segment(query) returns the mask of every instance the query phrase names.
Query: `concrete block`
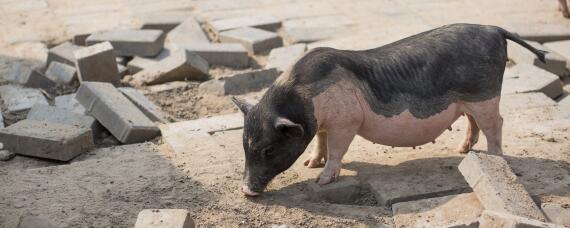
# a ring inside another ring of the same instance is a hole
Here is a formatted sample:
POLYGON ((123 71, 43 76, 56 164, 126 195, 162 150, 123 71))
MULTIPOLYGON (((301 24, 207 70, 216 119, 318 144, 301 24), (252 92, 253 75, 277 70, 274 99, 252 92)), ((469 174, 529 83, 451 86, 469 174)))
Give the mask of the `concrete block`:
POLYGON ((281 21, 277 18, 275 16, 263 14, 259 14, 257 15, 253 15, 234 17, 210 21, 208 24, 208 28, 211 29, 214 34, 217 34, 224 31, 244 27, 252 27, 271 31, 275 31, 281 27, 281 21))
POLYGON ((66 64, 72 66, 74 66, 75 62, 75 57, 73 53, 77 50, 78 50, 82 47, 76 45, 69 42, 65 42, 61 44, 50 49, 48 53, 47 61, 46 65, 48 66, 54 61, 66 64))
POLYGON ((48 78, 42 73, 36 69, 31 69, 28 71, 26 71, 27 74, 22 75, 21 82, 21 84, 25 86, 26 87, 34 88, 49 89, 55 86, 54 82, 48 78))
POLYGON ((90 33, 85 33, 81 34, 78 34, 73 36, 72 41, 73 44, 80 46, 87 46, 86 43, 86 41, 87 37, 91 35, 90 33))
POLYGON ((389 206, 400 202, 413 201, 423 199, 469 192, 470 188, 456 168, 460 161, 458 157, 436 157, 425 163, 405 162, 389 169, 384 169, 374 174, 375 178, 367 180, 370 186, 373 194, 380 205, 389 206))
POLYGON ((142 85, 150 85, 173 81, 188 80, 197 80, 199 81, 209 79, 209 66, 207 61, 195 53, 185 50, 181 50, 175 52, 170 56, 162 60, 150 68, 143 70, 132 76, 134 83, 142 85))
POLYGON ((570 40, 565 40, 563 41, 549 42, 542 44, 546 47, 553 51, 562 56, 566 59, 566 68, 570 70, 570 40))
POLYGON ((138 214, 137 220, 134 227, 137 228, 194 228, 195 224, 188 211, 183 209, 145 209, 138 214))
POLYGON ((112 84, 97 82, 83 82, 77 92, 76 98, 86 109, 87 113, 95 118, 119 140, 123 143, 133 143, 146 141, 152 139, 160 133, 158 127, 150 120, 116 88, 112 84))
POLYGON ((58 228, 61 226, 56 225, 47 219, 39 216, 29 215, 25 215, 20 218, 20 221, 18 225, 18 228, 58 228))
POLYGON ((158 12, 154 12, 145 14, 138 18, 141 23, 141 29, 161 30, 165 33, 169 32, 189 17, 192 15, 188 12, 184 11, 162 11, 158 12))
POLYGON ((163 31, 159 30, 112 30, 108 31, 95 33, 89 36, 86 41, 87 45, 91 45, 102 42, 108 41, 111 43, 116 55, 121 56, 142 56, 151 57, 157 55, 163 49, 165 38, 166 37, 163 31))
POLYGON ((392 205, 393 216, 396 227, 478 227, 478 220, 484 209, 473 192, 462 194, 431 198, 414 201, 397 203, 392 205))
POLYGON ((470 152, 459 165, 458 168, 477 196, 479 200, 486 210, 490 210, 498 212, 520 216, 538 220, 545 221, 545 217, 529 195, 522 184, 519 183, 516 176, 503 158, 499 156, 470 152))
POLYGON ((76 62, 75 66, 78 72, 79 81, 82 83, 86 81, 93 81, 108 82, 117 85, 120 83, 120 79, 114 52, 113 53, 113 48, 109 42, 105 42, 101 43, 98 43, 91 46, 80 49, 75 52, 76 62))
POLYGON ((550 222, 560 225, 568 227, 570 227, 570 206, 567 204, 559 205, 561 204, 549 203, 542 203, 541 208, 544 213, 550 222))
POLYGON ((243 45, 250 53, 256 54, 269 51, 274 48, 283 46, 283 42, 280 36, 276 33, 250 27, 244 27, 225 31, 220 33, 219 36, 220 41, 226 43, 239 43, 243 45))
POLYGON ((53 81, 57 83, 66 84, 71 84, 76 81, 77 81, 77 75, 76 70, 74 67, 64 64, 57 62, 52 62, 49 66, 46 71, 46 77, 53 81))
POLYGON ((0 96, 3 100, 7 110, 9 113, 25 111, 29 110, 31 107, 37 103, 44 104, 48 104, 47 100, 39 90, 31 88, 24 88, 18 85, 13 85, 10 84, 6 85, 0 86, 0 96))
POLYGON ((485 210, 479 220, 479 227, 484 228, 563 228, 563 226, 558 225, 550 223, 547 223, 533 219, 504 213, 487 210, 485 210))
POLYGON ((26 118, 32 120, 50 122, 69 125, 87 128, 92 130, 92 134, 95 138, 102 132, 103 128, 93 117, 80 114, 69 111, 52 106, 41 104, 35 104, 28 113, 26 118))
POLYGON ((361 189, 359 181, 355 177, 349 176, 341 176, 338 180, 333 183, 328 184, 322 186, 314 182, 309 182, 308 186, 309 192, 309 196, 312 200, 319 201, 325 201, 331 203, 348 204, 353 203, 360 197, 360 193, 361 189))
POLYGON ((272 68, 276 68, 278 71, 283 72, 287 70, 290 67, 305 53, 306 49, 306 44, 295 44, 295 45, 283 47, 272 49, 269 55, 265 68, 267 69, 272 68))
POLYGON ((126 87, 118 88, 124 95, 144 113, 150 120, 165 123, 169 122, 165 118, 160 107, 155 104, 147 98, 135 88, 126 87))
POLYGON ((55 97, 55 108, 56 106, 59 110, 60 109, 72 112, 83 115, 84 113, 85 115, 85 109, 75 98, 76 94, 69 94, 67 95, 63 95, 55 97))
POLYGON ((151 58, 135 56, 132 60, 127 63, 127 67, 129 70, 130 74, 135 74, 143 70, 144 69, 150 68, 160 61, 170 56, 172 51, 170 49, 164 48, 158 55, 151 58))
POLYGON ((126 66, 119 64, 117 64, 118 74, 120 78, 122 78, 127 75, 129 74, 129 70, 126 66))
POLYGON ((502 94, 528 93, 531 92, 541 92, 553 99, 563 94, 562 93, 562 83, 559 78, 559 77, 549 72, 532 65, 522 63, 506 69, 503 79, 502 94))
POLYGON ((509 40, 507 46, 509 59, 513 60, 517 64, 523 63, 533 65, 550 72, 561 77, 566 77, 569 73, 567 66, 567 62, 566 58, 545 46, 544 46, 537 42, 531 41, 525 41, 529 44, 535 48, 549 52, 545 56, 546 63, 541 62, 535 54, 531 52, 527 49, 509 40))
POLYGON ((164 92, 168 92, 173 91, 179 89, 187 89, 194 82, 180 81, 175 81, 171 82, 155 85, 145 87, 143 91, 144 94, 154 94, 164 92))
POLYGON ((0 142, 2 142, 7 150, 23 155, 63 161, 68 161, 80 154, 93 148, 94 146, 92 133, 90 129, 78 126, 69 125, 43 121, 30 120, 26 119, 18 122, 6 128, 0 129, 0 142))
POLYGON ((224 43, 196 43, 184 45, 182 48, 193 52, 199 55, 203 58, 207 60, 210 65, 217 65, 231 67, 245 67, 249 65, 249 61, 248 52, 246 48, 240 44, 224 43))
POLYGON ((236 75, 222 77, 217 79, 213 79, 200 84, 199 89, 200 93, 207 93, 217 95, 237 95, 255 91, 259 91, 270 86, 277 78, 279 74, 275 68, 267 69, 256 70, 235 74, 236 75))
POLYGON ((542 43, 547 42, 565 40, 570 40, 570 27, 562 23, 553 23, 533 22, 523 21, 518 20, 506 24, 502 27, 507 30, 518 35, 522 38, 526 40, 530 40, 542 43))
POLYGON ((181 24, 177 26, 167 35, 167 39, 173 46, 177 48, 181 48, 186 45, 201 43, 209 43, 208 37, 198 22, 194 17, 189 17, 184 20, 181 24))

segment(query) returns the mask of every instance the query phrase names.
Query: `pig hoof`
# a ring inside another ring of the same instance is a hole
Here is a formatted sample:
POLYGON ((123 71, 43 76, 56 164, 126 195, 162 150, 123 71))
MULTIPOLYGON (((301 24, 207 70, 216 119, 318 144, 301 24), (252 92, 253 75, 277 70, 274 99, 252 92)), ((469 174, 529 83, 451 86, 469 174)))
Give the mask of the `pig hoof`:
POLYGON ((461 154, 465 154, 469 152, 469 149, 467 148, 459 148, 454 151, 461 154))
POLYGON ((325 177, 321 176, 317 178, 316 182, 320 185, 324 185, 334 182, 335 178, 334 176, 329 177, 325 177))
POLYGON ((320 160, 314 159, 307 159, 304 163, 304 165, 308 167, 309 168, 315 168, 322 167, 323 165, 320 160))

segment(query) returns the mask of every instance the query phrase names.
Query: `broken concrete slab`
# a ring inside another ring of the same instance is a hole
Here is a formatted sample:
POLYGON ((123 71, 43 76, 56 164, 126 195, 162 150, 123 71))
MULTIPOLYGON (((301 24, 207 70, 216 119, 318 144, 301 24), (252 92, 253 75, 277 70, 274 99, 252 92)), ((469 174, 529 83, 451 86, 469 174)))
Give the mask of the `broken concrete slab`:
POLYGON ((79 46, 86 46, 86 41, 87 37, 91 35, 90 33, 84 33, 82 34, 78 34, 74 35, 72 39, 72 43, 79 46))
POLYGON ((240 28, 229 30, 219 33, 219 40, 224 43, 239 43, 243 45, 249 52, 249 53, 256 54, 269 51, 274 48, 283 46, 283 42, 280 36, 276 33, 267 31, 260 29, 249 27, 240 28))
POLYGON ((559 77, 549 72, 529 64, 522 63, 506 69, 505 74, 503 79, 502 94, 528 93, 531 92, 541 92, 553 99, 563 94, 562 93, 562 83, 559 78, 559 77))
POLYGON ((485 228, 523 228, 562 228, 563 226, 558 225, 550 223, 546 223, 541 221, 529 218, 523 217, 495 211, 485 210, 479 220, 479 226, 485 228))
POLYGON ((140 92, 137 89, 128 87, 120 87, 119 90, 134 104, 147 116, 150 120, 165 123, 169 122, 165 118, 160 107, 159 107, 147 98, 140 92))
POLYGON ((161 30, 165 33, 169 32, 189 17, 190 17, 190 13, 185 11, 161 11, 159 12, 155 12, 144 14, 138 18, 141 24, 141 29, 161 30))
POLYGON ((93 82, 83 82, 77 92, 76 98, 86 109, 86 113, 94 117, 120 141, 123 143, 133 143, 146 141, 152 139, 160 133, 158 127, 149 119, 117 89, 111 83, 93 82))
POLYGON ((60 109, 73 112, 79 114, 85 114, 85 109, 75 98, 76 94, 66 94, 68 95, 63 95, 55 97, 55 107, 56 107, 60 109))
POLYGON ((185 49, 193 52, 198 54, 203 58, 207 60, 210 65, 217 65, 231 67, 245 67, 249 65, 249 61, 248 52, 245 47, 240 44, 226 43, 197 43, 192 44, 187 44, 181 47, 185 49))
POLYGON ((224 31, 244 27, 253 27, 266 30, 272 31, 276 31, 281 26, 281 22, 278 18, 271 15, 265 14, 256 14, 258 15, 253 15, 234 17, 210 21, 208 23, 208 28, 211 29, 214 34, 218 34, 224 31))
POLYGON ((8 112, 10 113, 17 112, 26 111, 30 109, 34 105, 37 103, 44 104, 48 104, 47 100, 39 90, 31 88, 23 88, 22 86, 9 84, 7 85, 0 86, 0 96, 3 100, 8 112))
POLYGON ((137 228, 157 228, 161 227, 176 228, 194 228, 195 224, 188 211, 183 209, 145 209, 138 214, 137 220, 134 227, 137 228))
POLYGON ((81 127, 91 129, 93 137, 96 138, 100 134, 103 129, 102 127, 93 117, 75 113, 67 110, 62 109, 52 106, 41 104, 35 104, 28 113, 26 118, 31 120, 51 122, 56 123, 69 125, 81 127))
POLYGON ((150 68, 160 61, 166 58, 170 55, 172 51, 168 48, 164 48, 157 56, 150 58, 136 56, 130 61, 127 64, 128 69, 131 74, 135 74, 143 70, 144 69, 150 68))
POLYGON ((349 176, 341 176, 338 180, 333 183, 325 185, 320 185, 312 181, 308 183, 309 192, 309 196, 312 200, 317 201, 325 201, 331 203, 348 204, 353 203, 360 197, 360 193, 361 189, 359 181, 355 177, 349 176))
POLYGON ((190 45, 200 43, 209 43, 208 37, 194 17, 187 17, 181 24, 177 26, 167 35, 167 39, 173 46, 177 48, 181 48, 186 45, 190 45))
POLYGON ((86 39, 86 45, 92 45, 98 43, 107 41, 111 43, 116 55, 121 56, 143 56, 148 57, 157 56, 164 46, 165 37, 166 37, 164 32, 160 30, 112 30, 110 31, 100 32, 94 33, 86 39))
POLYGON ((75 66, 77 70, 80 83, 88 81, 108 82, 117 85, 120 83, 120 78, 113 48, 109 42, 102 42, 78 50, 74 52, 76 58, 75 66))
POLYGON ((18 226, 18 228, 58 228, 61 226, 56 225, 47 219, 43 217, 31 215, 25 215, 20 218, 20 220, 18 226))
POLYGON ((66 64, 61 63, 57 62, 52 62, 47 69, 45 74, 47 78, 57 83, 66 84, 68 85, 73 83, 73 82, 77 81, 77 76, 76 69, 66 64))
POLYGON ((161 129, 174 129, 187 132, 201 132, 211 134, 222 131, 233 130, 239 129, 243 128, 244 118, 242 113, 236 113, 232 114, 229 114, 191 120, 172 123, 161 125, 161 129))
POLYGON ((197 54, 187 50, 181 50, 175 52, 170 56, 162 60, 150 68, 144 69, 133 76, 133 83, 140 85, 150 85, 173 81, 190 80, 196 80, 201 81, 209 79, 209 67, 208 62, 197 54))
POLYGON ((211 80, 200 84, 199 89, 200 93, 206 93, 216 95, 237 95, 255 91, 259 91, 270 86, 275 81, 279 75, 279 72, 274 68, 269 69, 264 69, 256 70, 240 73, 230 76, 226 76, 211 80))
POLYGON ((380 205, 389 206, 400 202, 413 201, 423 199, 463 193, 470 191, 469 185, 465 181, 456 167, 460 160, 458 157, 438 157, 427 163, 403 163, 389 169, 382 170, 374 174, 375 178, 368 180, 371 189, 380 205))
POLYGON ((477 196, 479 200, 486 210, 489 210, 545 221, 545 217, 529 195, 522 184, 519 183, 515 174, 505 160, 499 156, 470 152, 459 165, 458 168, 477 196))
POLYGON ((276 68, 278 71, 283 72, 287 70, 291 65, 305 53, 306 49, 306 44, 297 44, 289 46, 272 49, 269 55, 265 68, 267 69, 272 68, 276 68))
POLYGON ((570 206, 567 204, 562 204, 564 205, 553 203, 542 203, 541 208, 544 213, 550 222, 567 227, 570 227, 570 206))
POLYGON ((537 42, 531 41, 525 41, 534 48, 548 52, 545 55, 545 63, 538 59, 538 57, 527 49, 511 41, 508 41, 507 50, 509 58, 518 64, 523 63, 533 65, 550 72, 561 77, 565 77, 570 73, 567 68, 567 59, 554 51, 544 46, 537 42))
POLYGON ((61 44, 50 49, 48 53, 47 61, 46 65, 48 66, 54 61, 66 64, 72 66, 74 66, 75 62, 75 57, 73 53, 77 50, 79 50, 81 47, 73 44, 69 42, 65 42, 61 44))
POLYGON ((78 126, 69 125, 43 121, 30 120, 26 119, 18 122, 6 128, 0 129, 0 142, 2 142, 7 150, 23 155, 63 161, 68 161, 80 154, 93 148, 94 146, 92 133, 91 129, 78 126))
POLYGON ((414 201, 397 203, 392 205, 393 216, 396 227, 478 227, 478 220, 484 209, 473 192, 462 194, 431 198, 414 201))

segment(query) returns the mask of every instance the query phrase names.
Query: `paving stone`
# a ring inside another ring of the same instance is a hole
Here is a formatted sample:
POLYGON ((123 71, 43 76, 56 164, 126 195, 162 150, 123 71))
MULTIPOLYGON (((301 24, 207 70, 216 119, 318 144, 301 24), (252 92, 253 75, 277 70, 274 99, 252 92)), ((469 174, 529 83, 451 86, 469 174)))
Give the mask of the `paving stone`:
POLYGON ((305 53, 306 49, 306 44, 297 44, 289 46, 272 49, 269 55, 265 68, 267 69, 272 68, 276 68, 278 71, 283 72, 287 70, 298 59, 305 53))
POLYGON ((283 46, 283 42, 281 38, 277 33, 267 31, 260 29, 249 27, 244 27, 225 31, 220 33, 219 36, 220 41, 226 43, 239 43, 243 45, 250 53, 257 54, 268 51, 274 48, 283 46))
POLYGON ((143 70, 144 69, 150 68, 160 61, 166 58, 170 55, 172 51, 168 48, 164 48, 157 56, 151 58, 136 56, 130 61, 127 63, 127 67, 129 70, 130 74, 135 74, 143 70))
POLYGON ((201 43, 209 43, 208 37, 194 17, 189 17, 183 21, 180 25, 176 26, 167 36, 167 40, 171 43, 177 48, 181 48, 186 45, 196 44, 201 43))
POLYGON ((55 97, 55 107, 59 108, 60 109, 73 112, 79 114, 85 114, 85 109, 75 98, 76 94, 70 94, 66 95, 63 95, 55 97))
POLYGON ((85 34, 80 34, 74 35, 72 39, 72 43, 79 46, 87 46, 86 43, 86 41, 87 37, 91 35, 90 33, 83 33, 85 34))
POLYGON ((434 158, 432 162, 419 164, 408 164, 402 163, 396 167, 392 167, 374 174, 375 178, 368 181, 372 191, 376 199, 380 205, 389 206, 401 202, 412 201, 429 198, 469 192, 470 188, 456 168, 460 158, 448 157, 434 158))
POLYGON ((259 91, 270 86, 275 81, 279 75, 278 71, 274 68, 266 69, 256 70, 235 74, 236 75, 222 77, 210 80, 200 84, 199 88, 199 92, 217 95, 237 95, 255 91, 259 91))
POLYGON ((570 40, 563 40, 565 41, 549 42, 543 44, 543 45, 553 51, 562 56, 566 59, 566 68, 570 70, 570 40))
POLYGON ((73 53, 77 50, 79 50, 81 47, 73 44, 69 42, 65 42, 61 44, 50 49, 48 53, 47 61, 46 65, 48 66, 50 65, 52 61, 54 61, 66 64, 72 66, 74 66, 75 62, 75 57, 73 53))
POLYGON ((31 107, 37 103, 44 104, 48 104, 47 100, 39 90, 31 88, 23 88, 22 86, 9 84, 7 85, 0 86, 0 96, 3 100, 7 110, 9 113, 25 111, 29 110, 31 107))
POLYGON ((414 201, 397 203, 392 205, 393 216, 396 227, 478 227, 478 220, 484 209, 473 192, 462 194, 431 198, 414 201))
POLYGON ((34 88, 49 89, 56 85, 55 84, 55 83, 44 75, 44 74, 40 72, 36 69, 31 69, 25 73, 28 73, 23 75, 22 74, 21 83, 21 84, 25 86, 25 87, 34 88))
POLYGON ((114 52, 110 42, 104 42, 102 43, 98 43, 78 50, 74 53, 76 57, 76 63, 75 65, 78 72, 79 81, 82 83, 86 81, 93 81, 108 82, 117 85, 120 83, 120 79, 114 52))
POLYGON ((174 123, 165 124, 164 127, 168 129, 176 129, 181 131, 190 132, 202 132, 212 134, 216 132, 231 130, 239 129, 243 128, 244 119, 243 114, 239 113, 235 113, 233 114, 229 114, 210 117, 178 122, 174 123))
POLYGON ((546 23, 534 22, 519 21, 506 24, 503 28, 518 35, 522 38, 528 40, 536 41, 541 43, 555 41, 566 40, 570 39, 570 26, 563 23, 546 23))
POLYGON ((215 35, 224 31, 244 27, 253 27, 266 30, 272 31, 276 31, 281 25, 281 21, 277 18, 271 15, 263 14, 256 14, 258 15, 253 15, 234 17, 210 21, 208 24, 209 29, 211 29, 215 35))
POLYGON ((527 49, 509 40, 507 46, 509 59, 513 60, 514 62, 518 64, 522 63, 534 65, 538 67, 548 71, 561 77, 566 77, 569 73, 567 66, 567 62, 566 58, 556 52, 545 46, 544 46, 537 42, 531 41, 525 41, 536 49, 547 51, 548 52, 545 56, 546 63, 544 63, 538 59, 538 57, 527 49))
POLYGON ((117 64, 118 74, 120 78, 122 78, 127 75, 129 75, 129 70, 126 66, 119 64, 117 64))
POLYGON ((52 222, 45 218, 39 216, 29 215, 25 215, 20 218, 20 222, 19 223, 18 228, 58 228, 61 227, 52 223, 52 222))
POLYGON ((87 45, 91 45, 102 42, 109 41, 114 49, 116 55, 121 56, 142 56, 151 57, 157 55, 163 48, 166 35, 160 30, 112 30, 108 31, 95 33, 89 36, 86 41, 87 45))
POLYGON ((348 33, 350 30, 350 26, 355 25, 351 18, 341 15, 327 15, 327 16, 300 18, 283 22, 283 30, 290 43, 308 43, 327 39, 348 33))
POLYGON ((479 220, 480 227, 485 228, 562 228, 564 227, 559 225, 548 223, 524 217, 498 212, 487 210, 485 210, 479 220))
POLYGON ((158 127, 150 120, 116 88, 111 83, 91 82, 82 83, 77 92, 76 98, 86 109, 87 114, 91 115, 96 119, 120 141, 123 143, 133 143, 146 141, 152 139, 160 133, 158 127))
POLYGON ((248 52, 246 48, 240 44, 224 43, 197 43, 193 44, 184 45, 183 48, 198 54, 203 58, 207 60, 210 65, 217 65, 231 67, 247 67, 249 64, 248 52))
POLYGON ((6 150, 4 150, 0 149, 0 161, 6 161, 10 160, 15 157, 16 154, 10 151, 6 150))
POLYGON ((145 14, 140 17, 139 20, 142 24, 141 29, 161 30, 165 33, 167 33, 173 29, 180 24, 189 17, 190 17, 190 13, 185 11, 162 11, 158 12, 154 12, 145 14))
POLYGON ((193 82, 181 81, 174 81, 172 82, 171 82, 155 85, 145 87, 143 93, 146 94, 154 94, 164 92, 170 92, 174 90, 181 89, 185 89, 189 87, 193 82))
POLYGON ((562 84, 558 76, 532 65, 522 63, 506 69, 503 79, 502 94, 528 93, 531 92, 541 92, 553 99, 561 95, 562 95, 562 84))
POLYGON ((77 80, 77 75, 76 70, 75 68, 65 64, 57 62, 52 62, 47 69, 45 74, 48 79, 57 83, 66 84, 71 84, 77 80))
POLYGON ((26 119, 18 122, 6 128, 0 129, 0 142, 2 142, 7 150, 23 155, 63 161, 68 161, 80 154, 93 148, 94 147, 91 129, 78 126, 69 125, 43 121, 30 120, 26 119))
POLYGON ((458 168, 477 196, 479 200, 486 210, 490 210, 544 221, 545 217, 529 195, 522 184, 519 183, 516 176, 503 158, 499 156, 470 152, 459 165, 458 168))
POLYGON ((208 75, 209 67, 208 62, 197 54, 187 50, 181 50, 175 52, 170 56, 162 60, 150 68, 145 69, 132 76, 134 83, 142 85, 150 85, 173 81, 190 80, 195 80, 200 81, 209 79, 209 73, 208 75))
POLYGON ((126 87, 122 87, 118 89, 132 102, 151 120, 160 122, 165 123, 169 122, 165 118, 160 107, 155 104, 147 98, 135 88, 126 87))
POLYGON ((81 127, 91 129, 93 133, 92 134, 94 138, 100 135, 103 129, 102 127, 93 117, 80 114, 66 110, 56 107, 43 104, 35 104, 28 113, 26 118, 32 120, 50 122, 81 127))
POLYGON ((349 176, 341 176, 338 180, 333 183, 321 186, 313 181, 308 184, 310 198, 315 201, 325 201, 331 203, 348 204, 353 203, 360 197, 360 193, 361 189, 359 181, 355 177, 349 176))
POLYGON ((188 211, 183 209, 145 209, 138 214, 137 220, 134 227, 137 228, 194 228, 195 224, 188 211))
POLYGON ((553 203, 542 203, 541 208, 544 213, 550 222, 560 225, 568 227, 570 227, 570 206, 567 204, 562 205, 553 203))

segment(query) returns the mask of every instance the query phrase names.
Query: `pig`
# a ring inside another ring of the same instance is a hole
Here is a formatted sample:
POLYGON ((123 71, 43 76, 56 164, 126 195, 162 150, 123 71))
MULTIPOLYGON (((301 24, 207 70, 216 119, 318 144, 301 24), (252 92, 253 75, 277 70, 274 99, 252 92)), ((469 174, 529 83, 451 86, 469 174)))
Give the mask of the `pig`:
POLYGON ((433 141, 447 129, 462 115, 467 116, 468 124, 466 137, 456 150, 460 153, 467 153, 478 140, 480 129, 488 141, 487 153, 502 154, 501 143, 502 118, 499 112, 501 88, 507 57, 506 39, 511 40, 531 51, 543 62, 545 52, 534 48, 508 31, 496 26, 468 24, 452 24, 426 31, 374 49, 358 51, 316 48, 308 52, 279 77, 255 105, 234 97, 233 101, 244 114, 243 145, 245 156, 244 184, 241 190, 247 196, 256 196, 261 194, 267 185, 275 176, 289 168, 300 156, 316 135, 316 142, 309 159, 303 163, 310 168, 325 166, 316 180, 321 185, 333 182, 340 174, 342 159, 356 134, 375 143, 397 147, 413 147, 433 141))

